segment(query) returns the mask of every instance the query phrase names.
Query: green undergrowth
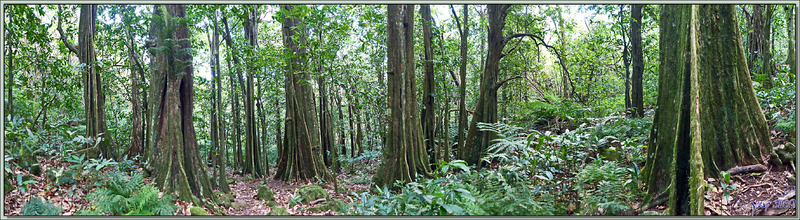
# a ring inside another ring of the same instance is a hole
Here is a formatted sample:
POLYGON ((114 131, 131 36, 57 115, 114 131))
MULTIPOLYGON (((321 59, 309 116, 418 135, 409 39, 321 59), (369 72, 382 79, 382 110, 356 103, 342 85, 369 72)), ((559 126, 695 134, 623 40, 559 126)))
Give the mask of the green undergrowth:
MULTIPOLYGON (((130 176, 124 173, 114 171, 106 173, 96 185, 97 189, 86 196, 87 200, 91 201, 91 206, 96 212, 113 215, 172 215, 177 208, 174 204, 175 199, 171 195, 167 194, 161 196, 159 190, 152 184, 144 184, 142 173, 134 172, 130 176)), ((93 213, 92 210, 87 210, 86 213, 93 213)))
POLYGON ((347 215, 624 215, 633 214, 632 204, 643 195, 638 169, 644 164, 648 132, 653 121, 649 118, 633 119, 612 116, 596 119, 592 123, 560 134, 530 130, 506 124, 478 124, 482 130, 496 133, 496 137, 483 160, 490 166, 477 170, 463 161, 438 162, 433 178, 418 177, 416 182, 395 184, 396 191, 386 187, 375 187, 372 192, 352 193, 351 197, 359 202, 349 205, 347 215))

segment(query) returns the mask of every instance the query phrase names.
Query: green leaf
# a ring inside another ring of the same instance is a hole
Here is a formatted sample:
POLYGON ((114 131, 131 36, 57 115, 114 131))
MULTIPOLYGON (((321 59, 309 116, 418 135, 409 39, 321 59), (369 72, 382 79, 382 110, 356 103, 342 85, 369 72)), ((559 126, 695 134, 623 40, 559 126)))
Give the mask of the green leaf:
POLYGON ((455 214, 463 214, 464 212, 462 208, 457 205, 443 204, 441 204, 441 207, 445 209, 448 213, 455 214))

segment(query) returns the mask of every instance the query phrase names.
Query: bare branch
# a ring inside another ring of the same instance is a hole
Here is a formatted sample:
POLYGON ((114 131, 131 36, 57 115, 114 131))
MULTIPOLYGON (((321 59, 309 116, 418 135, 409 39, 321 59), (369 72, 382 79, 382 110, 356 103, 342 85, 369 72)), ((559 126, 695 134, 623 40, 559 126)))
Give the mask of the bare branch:
POLYGON ((518 75, 511 77, 499 82, 495 85, 493 89, 496 90, 498 89, 506 83, 514 79, 517 79, 522 78, 522 75, 518 75))
POLYGON ((69 42, 62 28, 62 20, 60 14, 63 13, 62 6, 60 5, 57 7, 59 8, 59 12, 57 29, 60 35, 61 40, 68 49, 71 52, 77 55, 79 54, 77 49, 76 46, 70 43, 69 42))
POLYGON ((456 77, 456 76, 452 70, 448 70, 451 76, 452 77, 456 87, 459 87, 460 85, 460 84, 457 78, 456 77))
POLYGON ((456 12, 452 4, 450 6, 453 16, 454 17, 457 24, 457 31, 458 29, 460 36, 462 33, 462 28, 459 20, 460 20, 456 13, 456 12))

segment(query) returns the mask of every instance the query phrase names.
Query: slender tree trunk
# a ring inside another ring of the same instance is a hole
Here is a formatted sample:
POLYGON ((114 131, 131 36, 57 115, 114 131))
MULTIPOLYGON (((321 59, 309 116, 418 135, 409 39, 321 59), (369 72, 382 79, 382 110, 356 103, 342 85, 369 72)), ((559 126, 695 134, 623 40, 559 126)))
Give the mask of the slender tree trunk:
POLYGON ((236 49, 234 48, 230 30, 226 17, 222 15, 222 21, 225 27, 225 37, 226 45, 230 53, 226 57, 227 64, 230 69, 235 69, 235 73, 229 73, 230 85, 230 92, 233 96, 232 102, 233 120, 233 124, 234 150, 234 167, 243 168, 243 163, 241 145, 240 107, 239 95, 235 88, 236 88, 235 84, 236 80, 234 74, 239 76, 238 80, 240 88, 244 88, 242 79, 241 78, 241 69, 239 59, 235 52, 236 49), (231 65, 231 57, 232 57, 234 65, 231 65))
POLYGON ((628 41, 626 38, 626 33, 623 20, 624 16, 623 13, 625 5, 620 5, 620 10, 618 14, 620 29, 621 29, 620 34, 622 37, 623 51, 622 56, 624 68, 624 82, 625 86, 624 97, 626 112, 626 116, 630 117, 634 114, 631 110, 632 106, 631 99, 631 88, 630 75, 631 77, 630 68, 630 64, 628 46, 628 41))
POLYGON ((432 37, 431 28, 433 21, 431 14, 430 5, 420 5, 420 13, 422 18, 425 64, 424 63, 425 75, 423 83, 423 99, 424 109, 422 109, 422 123, 426 152, 434 152, 429 159, 429 164, 435 164, 436 160, 439 156, 435 153, 435 143, 434 139, 435 127, 434 120, 435 122, 435 99, 433 94, 435 90, 434 79, 434 72, 432 42, 432 37))
POLYGON ((755 61, 760 58, 760 51, 762 39, 761 38, 763 34, 762 33, 764 23, 763 16, 762 6, 757 4, 752 6, 753 10, 752 14, 748 20, 748 25, 750 32, 748 32, 748 59, 747 61, 748 67, 751 71, 751 74, 754 74, 756 69, 755 66, 755 61))
MULTIPOLYGON (((210 136, 212 144, 212 149, 208 153, 208 160, 212 162, 212 169, 216 168, 217 165, 216 156, 219 152, 220 147, 219 128, 220 125, 218 121, 218 111, 217 107, 218 97, 216 97, 216 89, 217 87, 215 77, 216 79, 216 68, 214 58, 214 42, 212 38, 212 33, 206 28, 207 37, 209 45, 209 51, 211 52, 210 61, 210 68, 212 77, 211 96, 211 106, 210 122, 211 120, 210 136)), ((218 183, 215 178, 219 176, 219 172, 216 175, 210 176, 210 183, 212 188, 218 188, 218 183)), ((215 17, 210 19, 215 20, 215 17)))
MULTIPOLYGON (((360 156, 363 152, 362 144, 363 140, 363 131, 362 126, 363 122, 362 118, 363 114, 360 113, 360 111, 358 99, 355 99, 354 113, 356 120, 356 145, 356 149, 355 149, 357 153, 353 154, 356 155, 360 156)), ((353 89, 355 92, 355 87, 353 89)))
MULTIPOLYGON (((140 95, 142 86, 140 83, 139 75, 144 75, 138 71, 144 71, 136 68, 139 61, 135 58, 135 54, 133 36, 130 32, 130 28, 126 26, 125 31, 128 50, 128 56, 131 85, 131 93, 132 119, 131 123, 132 127, 131 134, 131 144, 124 154, 129 156, 129 158, 133 158, 138 155, 143 155, 144 147, 144 134, 142 115, 142 105, 140 99, 140 95)), ((132 12, 132 8, 126 6, 123 13, 123 20, 127 20, 128 14, 132 12)))
POLYGON ((61 35, 61 39, 64 44, 69 50, 77 55, 81 63, 85 64, 82 76, 83 84, 84 108, 86 120, 86 135, 101 143, 88 143, 83 146, 87 149, 92 149, 88 151, 88 157, 92 158, 102 156, 109 158, 116 158, 116 154, 110 147, 110 137, 105 136, 107 127, 105 120, 105 97, 101 78, 96 65, 96 56, 94 48, 94 38, 97 8, 97 5, 81 5, 79 24, 79 28, 78 45, 73 45, 69 43, 61 28, 61 24, 60 20, 57 28, 61 35), (96 150, 92 147, 97 146, 96 150))
POLYGON ((763 84, 766 89, 771 89, 773 86, 773 72, 771 60, 772 56, 771 46, 770 45, 772 38, 772 31, 771 27, 773 14, 773 5, 765 5, 766 11, 763 27, 761 40, 762 40, 761 52, 762 64, 762 73, 765 77, 763 84))
MULTIPOLYGON (((13 90, 15 82, 14 81, 14 67, 13 63, 14 57, 14 52, 13 41, 8 41, 7 45, 8 47, 8 54, 6 58, 8 61, 8 66, 6 71, 8 74, 8 80, 4 85, 8 87, 8 94, 6 98, 7 100, 5 107, 6 112, 8 112, 8 117, 12 122, 14 114, 13 101, 13 90)), ((14 21, 13 16, 8 16, 8 26, 11 26, 14 21)), ((11 36, 6 35, 7 38, 11 36)))
POLYGON ((719 178, 720 171, 739 165, 749 165, 762 163, 762 155, 771 148, 766 121, 757 101, 750 78, 735 10, 733 5, 667 5, 662 10, 660 25, 661 34, 660 38, 661 66, 659 75, 658 102, 651 138, 652 146, 647 149, 647 162, 643 168, 642 175, 648 187, 648 198, 644 199, 651 205, 666 204, 673 215, 703 215, 704 178, 712 177, 719 178))
POLYGON ((216 162, 217 166, 216 173, 217 186, 224 192, 230 192, 230 188, 227 182, 226 163, 225 159, 227 154, 227 148, 226 150, 227 141, 225 129, 225 120, 222 116, 224 109, 222 106, 222 84, 219 57, 219 47, 220 43, 219 38, 219 33, 220 29, 217 20, 217 12, 215 9, 212 21, 214 27, 211 51, 213 56, 212 63, 212 87, 216 94, 213 94, 215 106, 212 107, 215 112, 212 117, 216 119, 216 128, 219 140, 218 141, 216 156, 216 162))
POLYGON ((643 5, 631 5, 631 17, 632 19, 630 24, 631 28, 630 34, 632 66, 632 89, 631 93, 632 95, 631 100, 633 117, 639 118, 644 116, 643 107, 643 87, 642 83, 643 79, 643 73, 644 69, 641 31, 642 19, 642 9, 643 5))
POLYGON ((795 34, 795 21, 794 6, 790 5, 784 7, 786 13, 787 23, 786 27, 788 46, 787 60, 786 62, 789 67, 791 73, 789 77, 790 82, 794 83, 795 77, 797 70, 795 48, 796 43, 795 34))
MULTIPOLYGON (((333 164, 336 163, 334 155, 336 154, 333 137, 331 130, 330 114, 328 107, 328 93, 325 81, 326 77, 325 76, 323 64, 324 64, 323 51, 319 51, 318 54, 318 72, 319 76, 317 79, 320 97, 319 112, 321 143, 324 163, 328 167, 332 167, 333 164)), ((322 34, 322 30, 318 30, 318 39, 321 46, 323 41, 322 34)), ((335 169, 338 173, 338 169, 335 169)))
MULTIPOLYGON (((468 55, 468 38, 469 34, 468 15, 468 5, 464 4, 463 7, 463 30, 461 33, 461 41, 460 54, 461 58, 460 63, 459 77, 460 81, 459 92, 459 104, 458 102, 459 114, 457 135, 458 145, 458 149, 464 149, 466 130, 468 121, 466 109, 466 74, 468 55)), ((454 17, 455 15, 455 11, 453 11, 454 17)), ((449 152, 449 145, 448 150, 449 152)))
POLYGON ((151 24, 150 39, 155 45, 151 52, 151 69, 152 73, 150 94, 160 94, 150 105, 153 123, 148 123, 152 140, 150 148, 155 150, 150 159, 154 182, 165 192, 177 194, 179 199, 183 201, 191 201, 199 205, 206 203, 199 198, 206 198, 216 202, 216 197, 212 196, 212 190, 199 153, 192 116, 193 108, 193 83, 192 79, 193 69, 191 64, 192 56, 187 50, 191 48, 189 30, 186 23, 171 18, 175 17, 181 19, 186 16, 186 9, 184 5, 156 5, 153 10, 153 20, 151 24))
POLYGON ((278 168, 276 178, 286 181, 294 180, 310 180, 317 178, 323 181, 334 181, 333 176, 322 160, 322 154, 320 144, 320 136, 317 129, 319 125, 311 85, 305 81, 311 80, 310 72, 306 71, 307 60, 306 49, 302 45, 306 44, 306 32, 301 19, 292 5, 282 5, 283 21, 282 31, 285 54, 295 54, 288 61, 286 67, 285 87, 287 104, 286 111, 286 133, 283 154, 279 159, 279 164, 287 164, 278 168))
POLYGON ((373 180, 377 186, 385 186, 395 188, 391 185, 396 181, 411 182, 415 180, 417 172, 429 176, 430 170, 427 153, 425 152, 423 137, 420 132, 421 127, 414 86, 414 65, 413 30, 414 5, 389 5, 387 9, 388 14, 387 35, 388 79, 388 103, 390 111, 389 126, 387 144, 383 151, 384 156, 377 173, 373 176, 373 180))
MULTIPOLYGON (((345 157, 347 150, 346 152, 345 133, 344 125, 343 123, 341 127, 339 130, 339 145, 341 148, 341 156, 345 157)), ((337 102, 337 106, 339 118, 339 123, 344 122, 342 107, 341 100, 341 95, 336 97, 337 102)))
MULTIPOLYGON (((248 64, 248 74, 246 82, 245 106, 246 126, 245 135, 246 139, 245 146, 246 151, 245 156, 245 163, 244 172, 254 175, 254 177, 259 178, 263 177, 265 173, 261 166, 261 147, 259 140, 254 102, 254 82, 255 78, 256 64, 248 64)), ((258 17, 257 6, 248 7, 248 16, 245 20, 245 37, 254 52, 258 47, 258 17)))
POLYGON ((350 132, 349 130, 350 142, 350 154, 352 158, 356 158, 355 148, 356 150, 356 143, 357 143, 355 135, 355 118, 353 114, 354 110, 354 108, 351 96, 347 95, 348 101, 348 112, 349 126, 350 132))

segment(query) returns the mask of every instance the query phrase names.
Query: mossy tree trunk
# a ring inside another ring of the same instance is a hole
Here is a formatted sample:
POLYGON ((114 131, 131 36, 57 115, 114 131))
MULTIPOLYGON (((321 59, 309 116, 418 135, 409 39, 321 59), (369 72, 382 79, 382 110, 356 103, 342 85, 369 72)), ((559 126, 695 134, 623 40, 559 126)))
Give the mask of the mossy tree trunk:
MULTIPOLYGON (((254 84, 256 67, 260 64, 251 63, 248 65, 248 75, 246 81, 245 96, 245 136, 246 140, 245 145, 245 157, 243 171, 257 178, 263 177, 265 173, 261 165, 261 147, 257 127, 256 115, 254 101, 254 84)), ((248 14, 245 20, 244 35, 253 54, 258 47, 258 9, 257 5, 246 6, 248 14)))
POLYGON ((323 161, 320 143, 319 127, 311 83, 306 83, 312 79, 307 67, 306 40, 306 31, 298 15, 303 8, 301 6, 283 5, 281 7, 283 24, 282 31, 285 54, 292 55, 286 61, 285 89, 286 93, 286 120, 284 144, 275 178, 286 181, 295 180, 313 180, 317 178, 323 181, 332 181, 333 177, 323 161))
POLYGON ((632 73, 631 78, 631 98, 632 116, 637 118, 639 117, 643 117, 644 113, 643 108, 643 83, 642 85, 644 67, 642 41, 641 31, 642 21, 642 11, 643 5, 632 5, 631 8, 630 37, 631 49, 632 73))
POLYGON ((666 203, 672 215, 703 215, 704 177, 719 177, 720 170, 726 170, 737 165, 749 165, 762 163, 764 154, 771 146, 765 119, 757 101, 752 86, 733 5, 667 5, 662 10, 660 25, 660 36, 661 66, 659 76, 658 106, 650 139, 651 145, 647 150, 647 161, 642 173, 648 187, 649 205, 666 203))
POLYGON ((192 55, 189 51, 191 40, 186 18, 186 9, 184 5, 155 5, 153 9, 153 17, 151 25, 149 41, 153 43, 150 49, 151 57, 151 81, 150 94, 156 95, 153 101, 149 104, 152 122, 148 126, 151 142, 148 148, 154 150, 150 158, 151 164, 149 169, 157 186, 161 188, 164 192, 177 194, 178 198, 184 201, 192 201, 196 204, 202 204, 207 202, 196 198, 208 198, 216 200, 212 195, 212 190, 199 153, 192 116, 193 106, 192 55))
POLYGON ((387 39, 388 77, 387 81, 388 91, 387 95, 390 112, 387 144, 383 151, 383 159, 377 173, 372 177, 377 187, 385 186, 393 188, 395 181, 411 182, 415 180, 417 174, 430 175, 430 168, 422 134, 422 129, 418 106, 415 93, 413 33, 414 27, 414 5, 388 5, 387 28, 387 39))

